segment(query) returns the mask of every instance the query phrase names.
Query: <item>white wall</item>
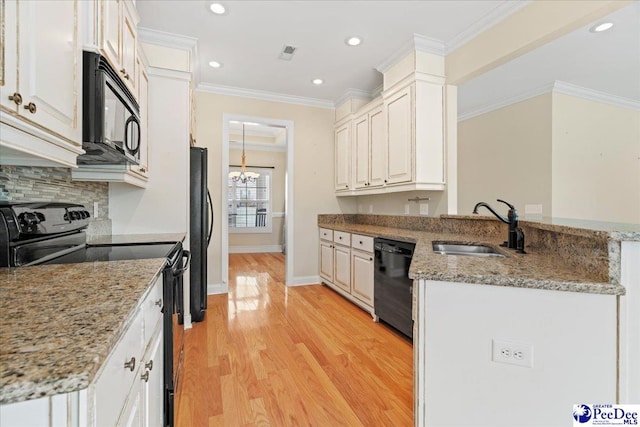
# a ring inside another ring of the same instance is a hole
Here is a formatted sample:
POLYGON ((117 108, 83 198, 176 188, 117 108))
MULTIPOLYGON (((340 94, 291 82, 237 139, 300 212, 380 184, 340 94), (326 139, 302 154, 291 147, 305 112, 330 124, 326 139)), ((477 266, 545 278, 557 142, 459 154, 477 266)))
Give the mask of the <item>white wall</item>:
POLYGON ((477 202, 483 201, 506 214, 506 207, 495 200, 499 198, 514 204, 523 215, 525 204, 542 204, 544 216, 552 215, 551 184, 551 148, 552 140, 551 93, 532 98, 458 123, 458 213, 469 214, 477 202))
POLYGON ((553 202, 553 217, 559 217, 629 223, 640 223, 640 111, 611 105, 562 94, 553 93, 553 184, 552 188, 553 202))
POLYGON ((573 403, 616 403, 616 296, 439 282, 421 281, 419 303, 426 317, 421 326, 427 338, 419 344, 424 353, 425 384, 426 426, 555 426, 570 425, 573 403), (491 358, 491 339, 520 342, 533 345, 533 367, 529 368, 493 362, 491 358))
MULTIPOLYGON (((314 107, 215 94, 196 91, 197 139, 199 145, 209 148, 209 187, 214 201, 220 200, 222 186, 220 172, 221 165, 222 125, 222 117, 223 113, 293 121, 295 130, 294 161, 295 165, 294 176, 294 264, 293 269, 294 281, 304 281, 318 277, 318 252, 317 213, 355 213, 355 200, 335 198, 333 186, 333 132, 334 110, 314 107)), ((221 242, 220 229, 216 226, 213 233, 209 255, 209 285, 221 284, 221 242)), ((219 203, 215 203, 214 212, 217 218, 222 218, 219 203)))

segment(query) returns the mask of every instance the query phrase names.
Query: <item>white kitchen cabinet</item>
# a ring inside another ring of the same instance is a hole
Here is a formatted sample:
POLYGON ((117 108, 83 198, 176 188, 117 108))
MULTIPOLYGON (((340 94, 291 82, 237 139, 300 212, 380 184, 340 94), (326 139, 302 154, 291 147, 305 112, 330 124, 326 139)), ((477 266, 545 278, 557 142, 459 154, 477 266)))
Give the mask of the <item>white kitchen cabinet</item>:
POLYGON ((352 276, 351 281, 351 294, 368 305, 373 306, 374 285, 373 281, 374 267, 373 238, 366 236, 362 236, 354 234, 352 236, 351 265, 352 276))
POLYGON ((320 275, 324 283, 363 309, 374 315, 373 304, 373 238, 325 228, 320 228, 320 275))
POLYGON ((136 86, 137 66, 136 62, 137 36, 137 24, 139 20, 134 4, 129 0, 102 0, 99 22, 99 45, 103 54, 108 60, 135 96, 136 92, 136 86))
POLYGON ((351 187, 351 121, 348 122, 336 128, 335 133, 335 188, 336 192, 344 191, 348 191, 351 187))
POLYGON ((87 388, 79 391, 10 404, 0 405, 0 423, 1 427, 35 426, 52 427, 56 426, 85 427, 121 426, 154 427, 161 426, 164 415, 163 352, 162 292, 163 280, 160 276, 137 308, 128 326, 100 369, 96 377, 87 388))
POLYGON ((359 189, 377 187, 384 185, 386 176, 385 165, 385 159, 386 143, 384 117, 382 103, 380 103, 365 113, 355 119, 353 123, 354 133, 354 144, 353 148, 354 156, 354 188, 359 189))
POLYGON ((387 136, 387 183, 392 184, 410 182, 413 176, 413 110, 412 87, 410 86, 401 90, 385 101, 387 136))
POLYGON ((82 57, 79 43, 78 10, 78 0, 37 2, 27 1, 3 1, 4 10, 2 17, 2 52, 5 58, 0 65, 0 120, 1 124, 0 156, 3 164, 42 166, 60 166, 75 167, 77 155, 83 153, 81 146, 81 75, 82 57))

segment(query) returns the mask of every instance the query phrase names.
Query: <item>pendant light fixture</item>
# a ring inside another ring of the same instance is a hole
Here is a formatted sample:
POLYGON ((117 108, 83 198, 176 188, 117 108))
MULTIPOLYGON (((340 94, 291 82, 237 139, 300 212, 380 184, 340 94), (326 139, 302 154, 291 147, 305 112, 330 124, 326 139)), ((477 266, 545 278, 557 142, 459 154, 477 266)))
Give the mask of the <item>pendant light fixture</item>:
POLYGON ((242 126, 242 149, 241 166, 240 171, 234 171, 229 173, 229 175, 234 182, 241 182, 242 184, 251 183, 255 183, 260 174, 246 170, 245 140, 245 124, 243 121, 242 126))

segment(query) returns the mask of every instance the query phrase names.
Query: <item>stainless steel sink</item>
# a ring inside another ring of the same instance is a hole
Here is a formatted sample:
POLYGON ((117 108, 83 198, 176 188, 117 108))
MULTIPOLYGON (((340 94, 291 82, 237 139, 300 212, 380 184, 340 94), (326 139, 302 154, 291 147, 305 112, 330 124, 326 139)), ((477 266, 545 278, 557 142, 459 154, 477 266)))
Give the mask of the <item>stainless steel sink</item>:
POLYGON ((469 244, 453 242, 439 241, 435 241, 432 243, 433 251, 440 254, 451 255, 463 255, 481 257, 506 257, 501 252, 490 246, 479 244, 469 244))

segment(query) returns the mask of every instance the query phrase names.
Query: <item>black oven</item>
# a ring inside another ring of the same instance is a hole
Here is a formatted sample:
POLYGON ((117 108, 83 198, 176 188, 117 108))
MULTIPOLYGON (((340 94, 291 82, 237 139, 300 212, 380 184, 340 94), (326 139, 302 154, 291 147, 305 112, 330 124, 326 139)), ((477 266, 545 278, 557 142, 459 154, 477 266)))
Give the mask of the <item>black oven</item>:
POLYGON ((183 356, 184 338, 184 319, 183 276, 190 263, 191 253, 184 249, 180 241, 128 244, 87 244, 84 230, 89 222, 90 214, 82 205, 44 202, 40 203, 22 203, 0 202, 0 267, 15 267, 48 264, 63 264, 104 261, 163 258, 167 259, 162 275, 163 285, 163 349, 164 365, 163 369, 164 395, 164 426, 173 427, 175 418, 174 399, 178 385, 183 356))
POLYGON ((78 157, 77 164, 123 164, 127 163, 138 164, 140 159, 140 115, 138 103, 118 74, 103 56, 94 52, 84 51, 83 56, 83 149, 87 152, 78 157))

